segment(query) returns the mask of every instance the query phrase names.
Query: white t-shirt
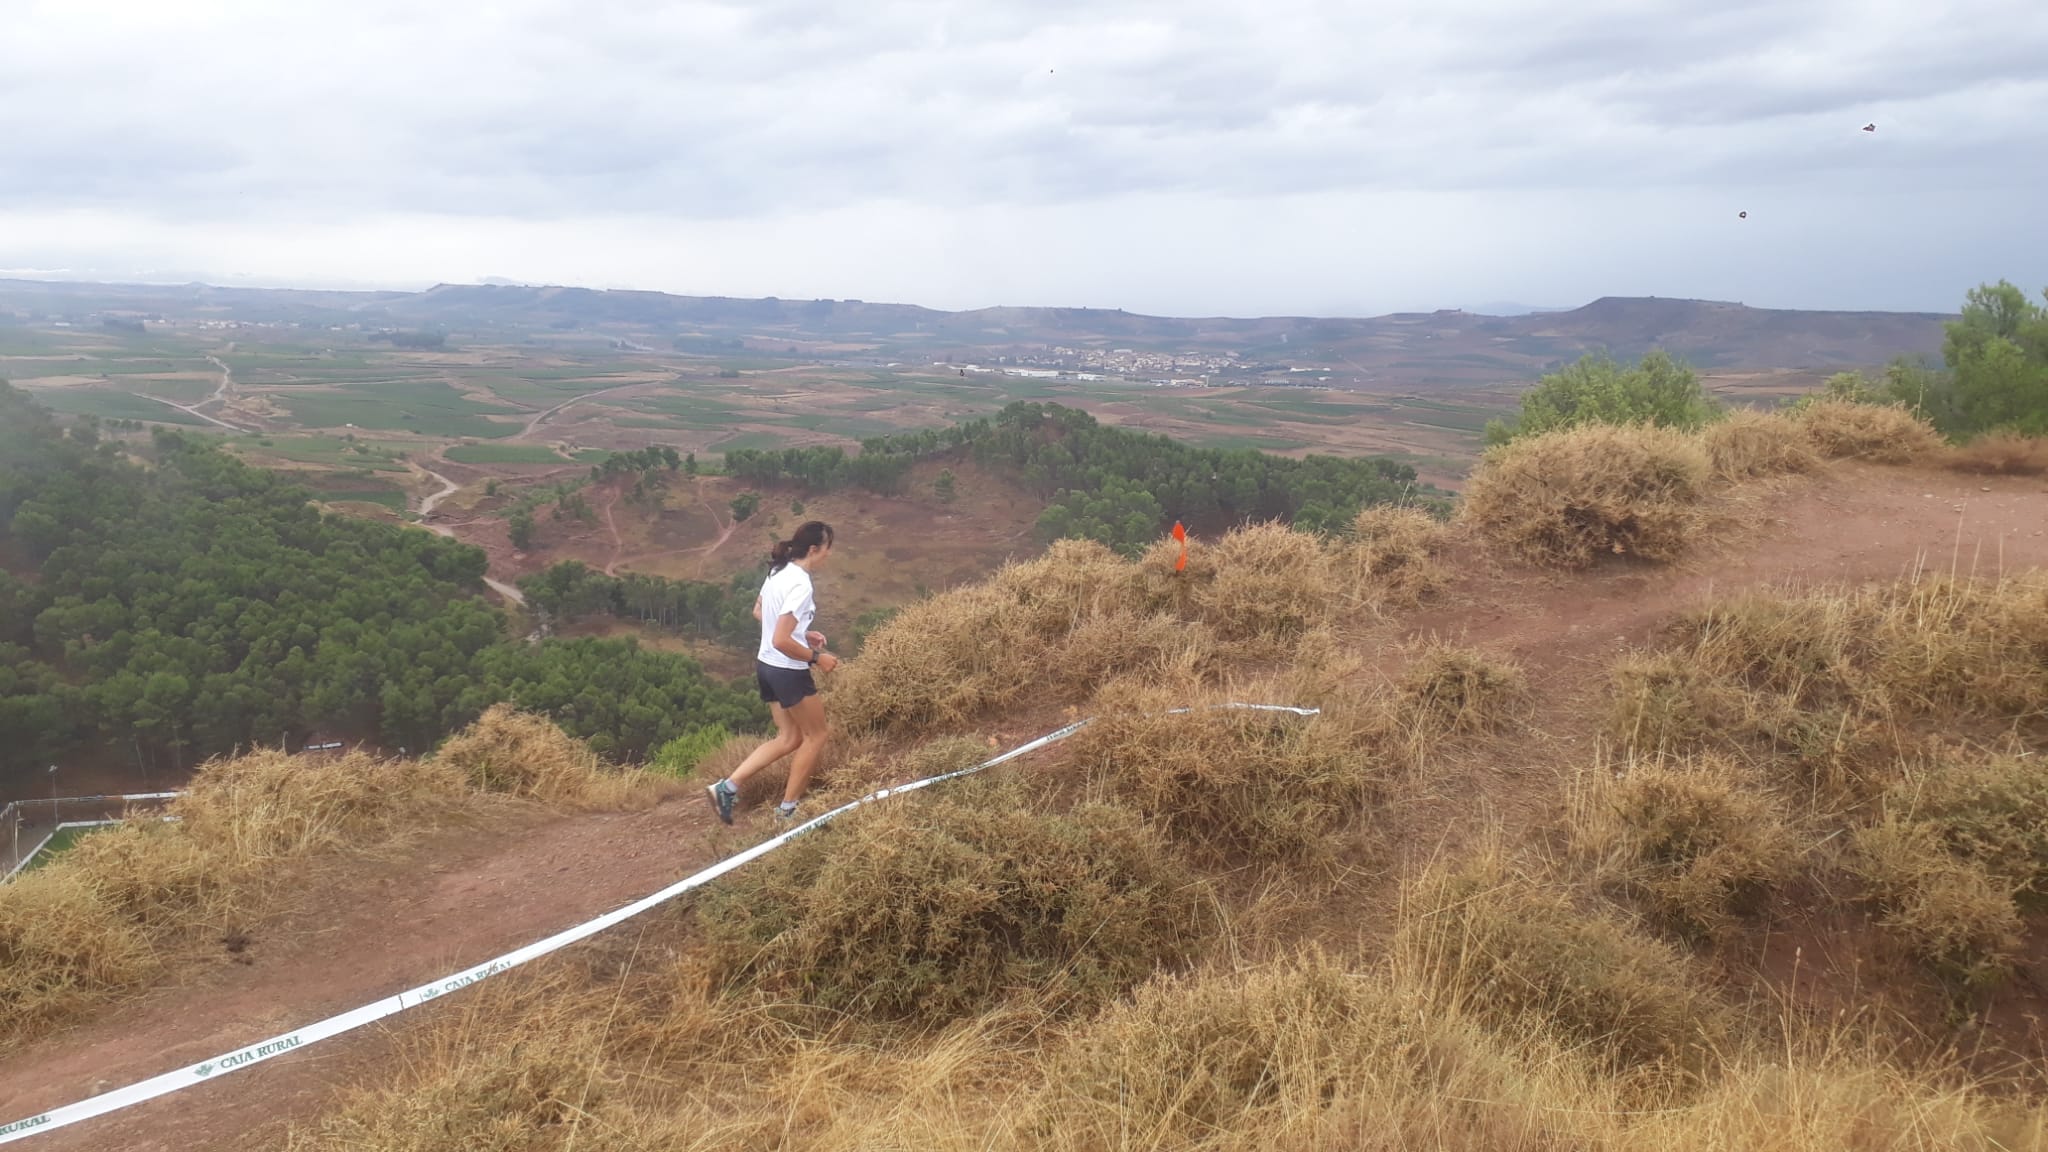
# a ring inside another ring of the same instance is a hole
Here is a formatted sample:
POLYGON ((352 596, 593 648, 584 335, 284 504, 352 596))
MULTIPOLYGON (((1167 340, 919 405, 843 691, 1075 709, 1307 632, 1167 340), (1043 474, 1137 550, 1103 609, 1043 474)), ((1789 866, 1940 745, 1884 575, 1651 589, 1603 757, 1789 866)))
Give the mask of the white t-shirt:
POLYGON ((771 666, 792 669, 807 669, 809 665, 786 655, 774 646, 774 636, 778 619, 784 615, 794 615, 797 621, 792 636, 798 644, 808 647, 805 637, 813 622, 816 610, 812 582, 807 572, 797 564, 790 563, 768 577, 760 593, 762 637, 758 655, 760 661, 771 666))

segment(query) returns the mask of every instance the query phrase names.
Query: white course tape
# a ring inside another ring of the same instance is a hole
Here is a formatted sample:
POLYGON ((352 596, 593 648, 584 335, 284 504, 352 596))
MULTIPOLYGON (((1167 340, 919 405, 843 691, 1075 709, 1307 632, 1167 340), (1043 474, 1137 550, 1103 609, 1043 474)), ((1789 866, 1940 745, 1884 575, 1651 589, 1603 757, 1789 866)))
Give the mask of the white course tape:
MULTIPOLYGON (((867 804, 977 773, 1070 737, 1092 721, 1088 717, 979 764, 878 791, 845 804, 632 903, 461 972, 237 1050, 115 1090, 0 1126, 0 1145, 83 1121, 212 1080, 416 1007, 578 942, 720 877, 776 849, 797 836, 867 804)), ((1319 715, 1319 709, 1277 705, 1228 703, 1215 707, 1308 715, 1319 715)), ((1168 714, 1183 714, 1192 710, 1183 707, 1168 714)))

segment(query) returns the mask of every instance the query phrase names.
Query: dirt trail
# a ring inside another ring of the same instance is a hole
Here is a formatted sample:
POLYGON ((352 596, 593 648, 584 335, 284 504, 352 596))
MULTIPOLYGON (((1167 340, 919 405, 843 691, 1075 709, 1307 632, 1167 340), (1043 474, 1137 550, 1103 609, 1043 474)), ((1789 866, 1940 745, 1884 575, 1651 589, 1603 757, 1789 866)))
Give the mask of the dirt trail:
POLYGON ((511 439, 522 440, 531 437, 540 425, 562 411, 578 403, 613 392, 639 387, 647 386, 648 382, 643 382, 621 385, 577 396, 533 416, 522 431, 511 439))
MULTIPOLYGON (((704 807, 687 797, 641 813, 517 819, 424 844, 381 866, 359 864, 314 884, 299 901, 299 909, 256 928, 245 965, 222 953, 218 962, 172 986, 159 988, 78 1027, 12 1051, 0 1060, 0 1111, 10 1120, 167 1071, 380 998, 498 954, 654 891, 714 858, 713 822, 704 807)), ((394 1033, 411 1025, 419 1014, 408 1013, 281 1061, 44 1136, 23 1146, 36 1149, 125 1149, 178 1150, 274 1146, 283 1121, 314 1114, 342 1070, 385 1055, 394 1033)))
POLYGON ((199 411, 196 407, 180 404, 165 398, 139 392, 135 394, 147 399, 153 400, 230 431, 242 434, 250 430, 199 411))
MULTIPOLYGON (((417 511, 421 521, 421 526, 434 533, 449 539, 460 539, 451 527, 425 522, 438 505, 460 490, 460 485, 438 472, 413 463, 411 466, 416 472, 441 483, 441 489, 423 498, 417 511)), ((486 575, 482 582, 511 602, 523 606, 526 602, 523 594, 515 586, 486 575)))
MULTIPOLYGON (((643 895, 729 848, 702 808, 684 801, 641 814, 557 817, 514 835, 473 834, 421 849, 389 868, 307 896, 302 917, 260 929, 253 967, 226 963, 0 1059, 0 1122, 144 1077, 411 986, 643 895)), ((1848 465, 1759 499, 1766 519, 1734 542, 1677 569, 1617 566, 1556 578, 1472 563, 1448 604, 1391 626, 1394 636, 1456 636, 1521 658, 1547 700, 1529 727, 1554 731, 1553 716, 1596 687, 1614 649, 1648 639, 1660 622, 1717 594, 1755 586, 1890 579, 1919 566, 1989 575, 2048 565, 2048 481, 1915 472, 1848 465)), ((283 1120, 316 1115, 339 1085, 374 1075, 389 1053, 390 1033, 373 1029, 342 1037, 225 1079, 39 1139, 34 1149, 199 1149, 262 1146, 283 1120)), ((1418 841, 1434 841, 1447 820, 1471 824, 1475 809, 1514 803, 1507 775, 1481 775, 1460 795, 1448 793, 1402 819, 1415 821, 1418 841)), ((1532 730, 1526 764, 1560 750, 1562 738, 1532 730)), ((398 1031, 441 1008, 396 1017, 398 1031)))
POLYGON ((430 479, 438 482, 443 486, 440 490, 426 496, 422 500, 417 512, 422 519, 431 516, 438 505, 460 490, 460 485, 440 473, 416 464, 414 470, 430 479))
POLYGON ((605 503, 603 511, 606 525, 612 540, 612 552, 603 572, 608 577, 614 577, 618 566, 621 562, 623 550, 623 541, 617 528, 614 516, 614 507, 618 498, 617 492, 613 492, 610 499, 605 503))

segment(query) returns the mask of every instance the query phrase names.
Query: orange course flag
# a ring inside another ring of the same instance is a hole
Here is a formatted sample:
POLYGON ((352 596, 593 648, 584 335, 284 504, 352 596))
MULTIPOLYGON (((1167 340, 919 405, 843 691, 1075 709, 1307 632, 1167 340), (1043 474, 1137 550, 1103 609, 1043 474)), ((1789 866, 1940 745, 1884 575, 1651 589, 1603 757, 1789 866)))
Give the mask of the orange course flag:
POLYGON ((1173 538, 1180 543, 1181 547, 1175 566, 1176 571, 1184 571, 1188 561, 1187 542, 1187 534, 1183 524, 1177 520, 1172 531, 1173 538))

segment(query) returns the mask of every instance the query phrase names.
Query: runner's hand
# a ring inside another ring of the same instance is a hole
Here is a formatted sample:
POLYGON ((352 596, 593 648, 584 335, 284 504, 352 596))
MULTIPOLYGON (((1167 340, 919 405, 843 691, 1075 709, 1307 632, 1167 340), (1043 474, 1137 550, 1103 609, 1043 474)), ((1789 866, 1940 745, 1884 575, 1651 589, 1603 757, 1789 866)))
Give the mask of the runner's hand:
POLYGON ((828 652, 820 652, 816 667, 819 672, 830 673, 840 664, 838 656, 828 652))
POLYGON ((827 636, 821 632, 813 630, 806 633, 806 645, 814 650, 824 648, 827 643, 827 636))

